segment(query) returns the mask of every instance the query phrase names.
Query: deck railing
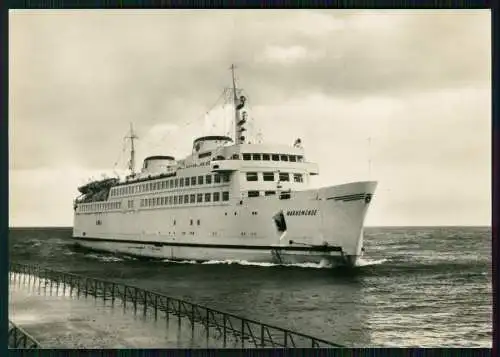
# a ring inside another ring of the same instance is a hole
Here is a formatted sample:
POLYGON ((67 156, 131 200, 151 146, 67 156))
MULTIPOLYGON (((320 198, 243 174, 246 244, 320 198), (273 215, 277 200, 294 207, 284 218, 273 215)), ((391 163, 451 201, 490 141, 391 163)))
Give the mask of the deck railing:
POLYGON ((39 343, 23 329, 17 326, 9 320, 8 339, 8 347, 14 349, 18 348, 25 349, 36 349, 41 347, 39 343))
POLYGON ((201 325, 205 329, 207 341, 211 334, 226 346, 229 339, 241 341, 241 347, 274 347, 303 348, 307 347, 322 348, 343 347, 338 344, 301 333, 252 320, 172 297, 163 294, 124 284, 45 268, 38 266, 13 263, 10 266, 10 279, 22 279, 21 283, 38 284, 39 288, 43 285, 51 289, 55 288, 57 292, 62 289, 64 293, 76 294, 77 298, 89 296, 120 303, 125 307, 131 304, 136 314, 140 308, 145 316, 149 313, 157 320, 161 313, 168 320, 174 316, 180 319, 188 319, 193 329, 195 324, 201 325))

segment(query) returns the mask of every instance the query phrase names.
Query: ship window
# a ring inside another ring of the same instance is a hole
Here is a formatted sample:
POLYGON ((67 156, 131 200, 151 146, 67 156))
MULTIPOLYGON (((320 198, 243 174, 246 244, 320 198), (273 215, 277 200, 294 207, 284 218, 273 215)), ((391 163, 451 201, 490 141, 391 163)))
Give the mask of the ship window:
POLYGON ((204 177, 205 176, 198 176, 198 185, 203 185, 204 177))
POLYGON ((258 197, 260 195, 259 192, 260 191, 248 191, 248 197, 258 197))
POLYGON ((247 161, 251 160, 251 154, 247 153, 243 153, 245 154, 242 154, 243 160, 247 161))
POLYGON ((192 186, 196 185, 196 177, 191 177, 191 184, 192 186))
POLYGON ((222 175, 223 182, 230 182, 230 179, 229 174, 222 174, 221 177, 222 175))
POLYGON ((279 180, 282 181, 286 181, 286 182, 290 181, 289 173, 285 173, 281 172, 279 174, 279 180))
POLYGON ((253 160, 259 160, 260 162, 261 158, 261 154, 253 154, 253 160))
POLYGON ((258 181, 258 174, 255 172, 247 172, 246 175, 246 180, 249 181, 258 181))
POLYGON ((289 157, 289 161, 292 162, 296 162, 296 156, 294 155, 290 155, 289 157))
POLYGON ((303 175, 301 174, 296 173, 292 176, 294 176, 294 182, 301 183, 303 182, 303 175))
POLYGON ((160 198, 156 198, 156 206, 159 206, 160 204, 160 198))
POLYGON ((171 205, 172 205, 173 201, 173 196, 169 196, 168 199, 168 204, 171 205))
POLYGON ((195 194, 191 194, 190 197, 190 203, 195 203, 195 197, 196 199, 195 194))
POLYGON ((151 207, 152 205, 152 200, 150 197, 148 200, 148 207, 151 207))
POLYGON ((274 181, 274 172, 264 172, 263 175, 263 180, 266 181, 274 181))
POLYGON ((185 194, 187 195, 184 195, 184 202, 185 204, 189 203, 189 195, 185 194))
POLYGON ((212 175, 206 175, 205 180, 206 184, 211 184, 212 180, 212 175))
POLYGON ((200 219, 197 220, 197 224, 199 227, 200 223, 200 219))
POLYGON ((216 202, 220 200, 220 193, 218 192, 214 192, 213 195, 213 201, 216 202))
POLYGON ((153 183, 149 183, 149 191, 152 191, 153 189, 153 183))
POLYGON ((211 194, 209 193, 205 193, 205 202, 210 202, 211 200, 211 194))
POLYGON ((275 161, 279 161, 279 155, 277 154, 272 154, 272 160, 275 161))
POLYGON ((169 180, 168 182, 168 186, 171 190, 174 186, 174 180, 169 180))
POLYGON ((161 197, 161 202, 160 202, 162 206, 166 204, 167 197, 161 197))
POLYGON ((220 174, 215 174, 214 179, 214 183, 219 183, 221 182, 221 178, 220 174))
POLYGON ((237 154, 233 154, 231 157, 231 159, 235 160, 239 160, 239 155, 237 154))
POLYGON ((176 224, 176 220, 174 218, 173 223, 174 227, 176 224))
MULTIPOLYGON (((175 206, 178 202, 178 196, 174 196, 173 199, 173 203, 175 206)), ((179 196, 180 199, 182 196, 179 196)))
POLYGON ((228 201, 229 199, 229 193, 230 192, 226 191, 222 193, 222 201, 228 201))
POLYGON ((288 161, 288 155, 281 155, 281 161, 289 162, 288 161))
POLYGON ((184 182, 185 186, 189 186, 190 184, 190 178, 186 177, 184 180, 184 182))
POLYGON ((297 157, 297 162, 303 162, 304 160, 303 156, 299 155, 297 157))
POLYGON ((184 180, 185 179, 181 178, 179 180, 179 187, 183 187, 184 185, 184 180))
POLYGON ((190 224, 192 227, 193 223, 193 219, 190 219, 190 224))
POLYGON ((265 196, 275 195, 277 193, 274 191, 265 191, 265 196))
POLYGON ((168 186, 169 182, 166 180, 162 182, 162 189, 164 189, 168 188, 168 186))
POLYGON ((203 195, 204 194, 200 193, 198 194, 197 195, 197 203, 199 203, 203 201, 203 195))
POLYGON ((270 159, 270 155, 268 154, 264 154, 263 153, 262 158, 264 161, 269 161, 270 159))

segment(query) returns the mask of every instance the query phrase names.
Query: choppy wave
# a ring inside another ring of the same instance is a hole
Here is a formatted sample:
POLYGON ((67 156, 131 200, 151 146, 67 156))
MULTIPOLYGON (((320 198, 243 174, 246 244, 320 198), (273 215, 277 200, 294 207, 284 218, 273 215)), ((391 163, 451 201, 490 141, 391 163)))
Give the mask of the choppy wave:
POLYGON ((336 341, 345 345, 368 346, 472 346, 491 347, 491 228, 479 227, 412 227, 384 228, 366 228, 365 235, 365 256, 358 260, 357 267, 349 275, 323 264, 302 264, 284 265, 294 269, 281 269, 282 265, 270 263, 257 263, 240 260, 210 261, 206 262, 162 260, 150 261, 74 248, 70 230, 19 230, 9 232, 10 261, 42 265, 85 275, 116 279, 122 282, 183 297, 189 300, 284 327, 303 331, 328 340, 334 336, 336 341), (460 334, 456 326, 476 326, 460 334))

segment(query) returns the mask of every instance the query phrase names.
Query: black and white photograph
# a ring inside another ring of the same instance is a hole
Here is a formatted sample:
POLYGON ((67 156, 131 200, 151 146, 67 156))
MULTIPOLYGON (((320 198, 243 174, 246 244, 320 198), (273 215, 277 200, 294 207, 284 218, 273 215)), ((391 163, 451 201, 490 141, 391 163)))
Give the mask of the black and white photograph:
POLYGON ((491 348, 492 344, 491 17, 491 10, 381 10, 91 9, 85 10, 41 9, 9 11, 9 113, 8 124, 9 146, 9 348, 58 349, 198 349, 420 347, 491 348))

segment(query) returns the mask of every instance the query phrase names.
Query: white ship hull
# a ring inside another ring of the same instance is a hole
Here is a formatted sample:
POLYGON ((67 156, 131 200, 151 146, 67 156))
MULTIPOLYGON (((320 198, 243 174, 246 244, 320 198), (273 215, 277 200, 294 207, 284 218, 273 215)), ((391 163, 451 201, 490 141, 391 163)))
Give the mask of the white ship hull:
POLYGON ((75 213, 73 237, 79 245, 92 249, 122 254, 160 259, 205 261, 214 260, 242 260, 252 262, 269 262, 281 264, 312 263, 354 266, 363 251, 363 226, 366 213, 377 182, 356 182, 343 185, 292 192, 290 199, 280 199, 278 195, 254 197, 236 198, 223 202, 144 208, 126 208, 124 204, 122 209, 87 213, 75 213), (280 229, 273 218, 280 210, 283 214, 286 227, 280 229))

